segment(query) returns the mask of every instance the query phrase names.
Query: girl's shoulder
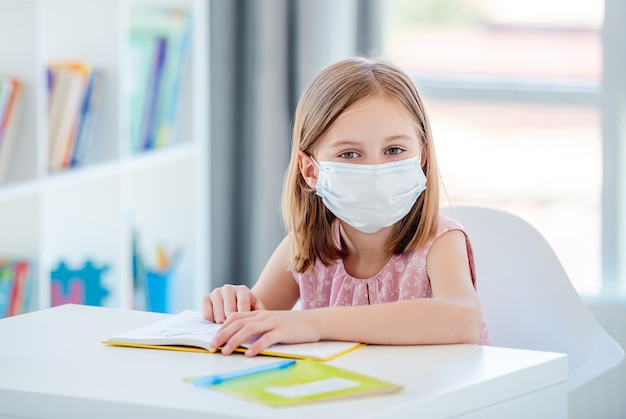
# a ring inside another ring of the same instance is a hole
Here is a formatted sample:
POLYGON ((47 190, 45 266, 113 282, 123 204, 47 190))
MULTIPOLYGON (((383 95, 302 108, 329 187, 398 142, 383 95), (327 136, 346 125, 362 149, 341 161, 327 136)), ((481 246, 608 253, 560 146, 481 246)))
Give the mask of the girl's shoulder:
POLYGON ((461 231, 465 236, 466 241, 469 245, 469 237, 464 227, 459 222, 452 218, 440 214, 438 222, 438 226, 437 230, 429 240, 428 239, 423 246, 409 250, 395 256, 403 260, 407 263, 414 263, 413 260, 425 260, 432 246, 441 236, 450 231, 461 231))
POLYGON ((444 215, 440 213, 439 218, 439 223, 437 232, 434 236, 430 241, 431 245, 438 237, 450 231, 457 230, 463 232, 467 239, 468 235, 467 232, 460 222, 454 219, 444 215))

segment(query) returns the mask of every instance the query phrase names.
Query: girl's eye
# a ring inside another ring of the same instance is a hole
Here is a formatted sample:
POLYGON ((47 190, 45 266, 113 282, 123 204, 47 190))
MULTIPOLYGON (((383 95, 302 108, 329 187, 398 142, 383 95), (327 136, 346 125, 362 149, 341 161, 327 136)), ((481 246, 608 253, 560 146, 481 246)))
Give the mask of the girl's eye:
POLYGON ((397 147, 393 147, 388 149, 385 151, 385 154, 390 155, 396 155, 401 154, 404 150, 401 148, 397 147))
POLYGON ((357 152, 353 151, 350 151, 339 154, 341 155, 338 156, 345 159, 353 159, 359 157, 359 155, 357 152))

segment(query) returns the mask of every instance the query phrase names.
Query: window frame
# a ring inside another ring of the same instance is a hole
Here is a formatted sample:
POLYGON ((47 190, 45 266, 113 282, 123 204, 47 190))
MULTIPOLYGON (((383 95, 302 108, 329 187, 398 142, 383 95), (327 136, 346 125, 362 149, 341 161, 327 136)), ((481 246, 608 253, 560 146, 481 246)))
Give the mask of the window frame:
POLYGON ((601 211, 601 295, 626 298, 626 48, 621 40, 626 39, 626 3, 621 0, 605 0, 604 24, 602 28, 603 74, 600 83, 561 84, 517 81, 513 80, 488 80, 484 78, 435 77, 415 74, 411 75, 425 96, 437 99, 480 102, 495 101, 499 102, 573 105, 597 107, 601 117, 602 162, 601 211))
POLYGON ((622 41, 626 36, 626 6, 622 0, 605 0, 605 11, 602 40, 603 56, 602 105, 602 133, 603 161, 601 210, 602 218, 602 248, 601 252, 602 262, 602 286, 604 294, 626 296, 626 52, 622 41))

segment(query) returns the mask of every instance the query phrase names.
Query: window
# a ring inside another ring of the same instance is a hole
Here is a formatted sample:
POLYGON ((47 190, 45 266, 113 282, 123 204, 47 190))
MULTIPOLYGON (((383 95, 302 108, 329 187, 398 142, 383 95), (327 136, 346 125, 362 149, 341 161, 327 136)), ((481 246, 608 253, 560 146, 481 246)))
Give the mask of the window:
POLYGON ((602 225, 602 115, 600 109, 600 88, 603 73, 602 36, 604 2, 600 0, 573 1, 565 0, 382 0, 385 13, 384 36, 385 55, 411 74, 422 91, 430 117, 446 193, 443 203, 487 205, 513 212, 535 225, 552 245, 578 291, 583 294, 596 294, 602 289, 601 259, 602 225))

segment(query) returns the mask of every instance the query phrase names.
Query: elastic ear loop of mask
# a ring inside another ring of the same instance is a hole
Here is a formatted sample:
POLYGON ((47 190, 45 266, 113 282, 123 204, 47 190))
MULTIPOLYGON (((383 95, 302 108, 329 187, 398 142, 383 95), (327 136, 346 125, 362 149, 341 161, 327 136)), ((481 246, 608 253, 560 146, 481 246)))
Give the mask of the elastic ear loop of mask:
POLYGON ((312 155, 308 154, 308 155, 314 164, 318 169, 319 170, 321 171, 321 167, 320 166, 316 161, 315 159, 312 155))

